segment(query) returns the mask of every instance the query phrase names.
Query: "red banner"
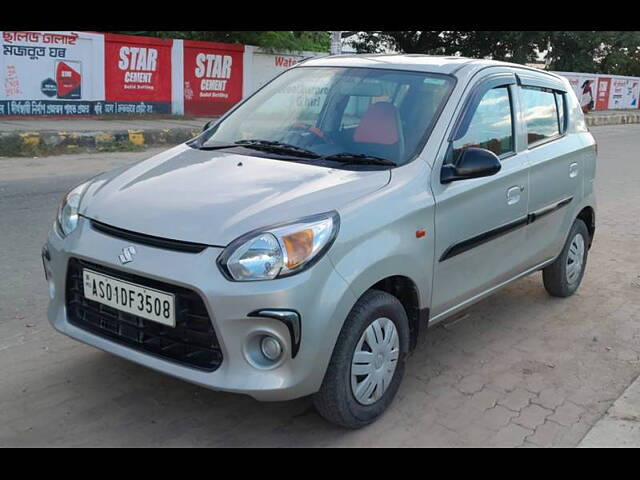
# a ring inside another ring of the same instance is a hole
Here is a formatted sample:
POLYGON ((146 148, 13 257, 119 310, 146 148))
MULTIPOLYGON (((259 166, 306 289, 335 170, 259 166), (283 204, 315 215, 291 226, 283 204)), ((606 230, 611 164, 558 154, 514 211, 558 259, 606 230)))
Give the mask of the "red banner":
POLYGON ((105 96, 107 101, 162 102, 171 103, 171 56, 172 40, 125 35, 105 34, 105 96))
POLYGON ((611 77, 598 77, 598 82, 596 96, 596 110, 607 110, 609 107, 609 103, 611 84, 611 77))
POLYGON ((243 63, 244 45, 191 41, 184 41, 184 105, 186 114, 195 115, 219 115, 225 112, 242 99, 243 63))

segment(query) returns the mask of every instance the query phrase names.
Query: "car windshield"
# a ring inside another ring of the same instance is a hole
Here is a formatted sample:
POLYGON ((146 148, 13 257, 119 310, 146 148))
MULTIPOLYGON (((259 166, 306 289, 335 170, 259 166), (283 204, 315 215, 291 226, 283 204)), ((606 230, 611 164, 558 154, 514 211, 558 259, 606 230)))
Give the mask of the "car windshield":
POLYGON ((399 166, 410 160, 423 145, 453 87, 453 77, 438 74, 367 68, 305 67, 301 66, 287 71, 272 81, 223 119, 198 137, 192 145, 197 148, 222 148, 237 143, 263 152, 310 159, 322 157, 355 163, 367 161, 399 166))

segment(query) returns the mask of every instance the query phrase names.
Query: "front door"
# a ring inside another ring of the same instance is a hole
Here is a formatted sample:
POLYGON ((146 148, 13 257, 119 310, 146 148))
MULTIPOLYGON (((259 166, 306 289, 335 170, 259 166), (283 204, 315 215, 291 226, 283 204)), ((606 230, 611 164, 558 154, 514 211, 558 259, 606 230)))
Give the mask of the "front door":
POLYGON ((441 184, 437 163, 432 176, 432 188, 436 200, 435 229, 436 234, 432 301, 432 319, 453 312, 481 294, 520 273, 526 263, 526 254, 523 250, 528 210, 528 173, 526 156, 517 154, 515 77, 511 74, 499 74, 485 79, 475 86, 450 139, 445 163, 455 163, 465 148, 478 147, 490 150, 501 159, 501 170, 493 176, 441 184))

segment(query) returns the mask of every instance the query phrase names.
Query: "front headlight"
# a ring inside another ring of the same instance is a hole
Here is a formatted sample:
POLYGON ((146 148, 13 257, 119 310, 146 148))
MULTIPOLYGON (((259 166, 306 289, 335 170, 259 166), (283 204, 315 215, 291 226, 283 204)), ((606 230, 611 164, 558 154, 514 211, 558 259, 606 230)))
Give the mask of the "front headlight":
POLYGON ((218 260, 218 264, 225 275, 232 280, 241 281, 267 280, 291 275, 306 269, 321 258, 336 237, 339 226, 339 217, 336 211, 298 220, 288 224, 252 232, 233 241, 223 252, 218 260))
POLYGON ((78 221, 80 201, 90 182, 86 182, 76 187, 65 196, 59 208, 57 216, 57 225, 60 232, 64 238, 74 231, 77 226, 78 221))

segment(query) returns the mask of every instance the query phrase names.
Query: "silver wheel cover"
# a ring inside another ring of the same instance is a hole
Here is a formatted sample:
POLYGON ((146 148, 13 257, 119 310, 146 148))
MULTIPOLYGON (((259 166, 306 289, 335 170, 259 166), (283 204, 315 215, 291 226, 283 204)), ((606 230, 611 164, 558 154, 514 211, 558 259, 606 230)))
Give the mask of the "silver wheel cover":
POLYGON ((364 332, 357 343, 352 359, 351 368, 351 386, 354 397, 361 405, 371 405, 380 399, 391 383, 395 372, 400 351, 399 346, 399 338, 395 324, 389 318, 380 318, 373 321, 364 332))
POLYGON ((585 250, 585 242, 582 234, 578 233, 572 239, 568 250, 566 268, 566 278, 568 283, 572 284, 576 282, 580 276, 583 267, 585 250))

